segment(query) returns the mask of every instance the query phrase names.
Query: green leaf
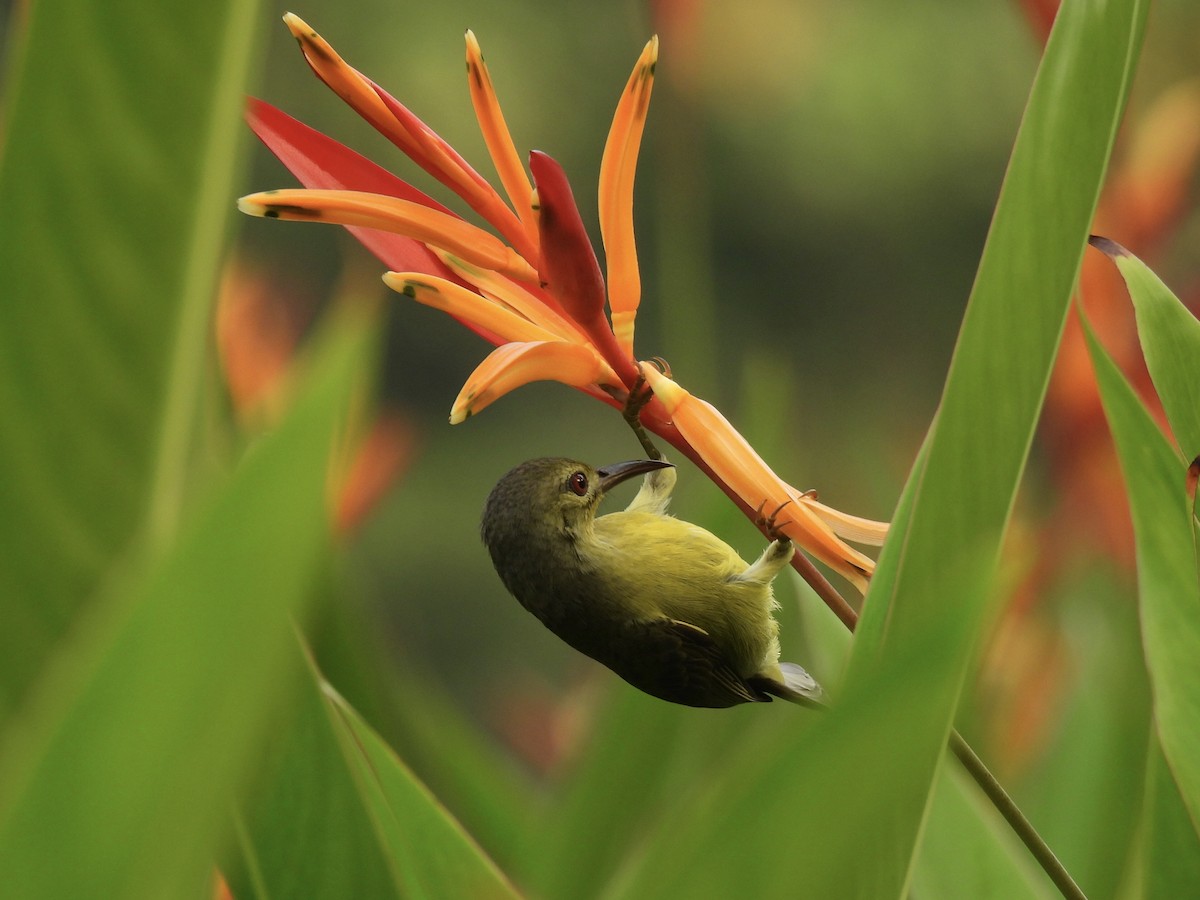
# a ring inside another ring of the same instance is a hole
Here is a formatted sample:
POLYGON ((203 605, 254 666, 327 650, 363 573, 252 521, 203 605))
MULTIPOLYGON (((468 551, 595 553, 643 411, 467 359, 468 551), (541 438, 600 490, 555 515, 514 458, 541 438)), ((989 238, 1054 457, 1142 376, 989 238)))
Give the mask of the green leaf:
POLYGON ((347 764, 356 781, 361 800, 371 816, 379 840, 391 865, 400 894, 406 897, 426 897, 517 898, 516 892, 501 872, 472 839, 392 751, 314 668, 313 672, 347 764))
MULTIPOLYGON (((444 694, 442 684, 411 669, 406 661, 392 660, 393 667, 379 666, 380 676, 388 678, 395 695, 387 705, 389 729, 379 728, 405 760, 500 865, 516 864, 533 807, 539 798, 533 779, 501 747, 444 694)), ((322 665, 329 671, 326 655, 321 657, 322 665)))
MULTIPOLYGON (((1147 4, 1134 0, 1100 6, 1079 2, 1062 4, 1020 128, 930 438, 928 461, 915 502, 913 526, 893 540, 872 588, 856 641, 858 669, 871 669, 878 653, 951 614, 980 621, 982 610, 962 607, 960 592, 984 596, 995 565, 992 559, 976 571, 944 565, 960 549, 984 541, 999 547, 1032 436, 1106 167, 1140 44, 1147 4), (957 572, 962 582, 949 581, 950 571, 957 572)), ((953 649, 956 662, 949 669, 964 669, 970 645, 953 649)), ((948 693, 958 693, 959 675, 948 684, 948 693)))
MULTIPOLYGON (((889 815, 870 818, 856 838, 880 863, 848 872, 842 893, 849 896, 899 896, 904 892, 944 746, 986 616, 997 560, 1045 391, 1083 251, 1139 51, 1148 3, 1127 0, 1103 5, 1068 1, 1060 7, 1020 128, 929 441, 927 461, 914 499, 911 526, 890 536, 869 594, 847 676, 846 697, 878 690, 882 676, 902 673, 898 663, 933 632, 954 636, 937 647, 938 678, 933 689, 907 709, 906 753, 881 755, 867 771, 841 784, 842 792, 865 791, 889 798, 889 815)), ((815 819, 818 810, 803 804, 804 821, 815 819)))
POLYGON ((251 450, 228 482, 183 530, 177 544, 142 577, 104 597, 55 656, 31 701, 28 714, 6 728, 0 754, 0 846, 6 893, 25 898, 179 896, 207 884, 233 789, 245 774, 252 749, 266 736, 267 715, 287 684, 292 615, 302 611, 319 561, 328 548, 327 467, 336 424, 347 407, 359 368, 367 359, 362 328, 338 334, 288 418, 251 450))
POLYGON ((1171 900, 1189 895, 1200 882, 1200 839, 1157 742, 1152 740, 1147 769, 1146 804, 1142 848, 1142 896, 1156 900, 1171 900))
POLYGON ((1108 355, 1089 331, 1087 337, 1104 407, 1115 440, 1131 508, 1137 553, 1139 598, 1143 640, 1154 700, 1154 714, 1162 749, 1194 823, 1200 823, 1200 720, 1200 609, 1200 585, 1193 532, 1193 512, 1185 488, 1187 465, 1166 439, 1108 355))
POLYGON ((872 819, 895 816, 894 796, 885 791, 845 790, 845 783, 865 779, 881 759, 880 746, 887 747, 887 755, 910 756, 907 708, 936 687, 940 673, 935 650, 948 636, 938 633, 915 645, 899 677, 881 680, 875 693, 855 698, 853 714, 814 712, 777 703, 770 709, 791 722, 771 731, 746 734, 727 750, 712 778, 693 780, 649 840, 638 842, 636 854, 602 896, 609 898, 687 897, 696 900, 746 896, 760 898, 886 896, 890 867, 885 850, 861 843, 856 837, 870 829, 872 819))
MULTIPOLYGON (((404 671, 405 659, 385 658, 386 649, 346 592, 344 559, 339 558, 324 580, 321 612, 306 629, 312 653, 325 676, 364 718, 369 718, 408 764, 500 865, 514 861, 537 797, 528 775, 488 742, 487 736, 439 691, 441 685, 404 671)), ((317 682, 305 673, 306 690, 298 697, 293 717, 282 725, 254 789, 241 802, 240 852, 225 870, 235 897, 379 897, 396 895, 397 887, 370 818, 337 741, 317 682)))
POLYGON ((794 722, 795 710, 781 708, 776 716, 763 716, 763 710, 747 707, 727 710, 715 716, 710 711, 665 704, 622 683, 614 683, 578 759, 564 773, 536 826, 529 831, 526 853, 528 882, 539 896, 562 897, 577 893, 579 884, 602 884, 621 868, 623 858, 642 844, 642 835, 649 833, 664 844, 670 840, 671 825, 663 832, 657 820, 665 812, 686 815, 682 802, 693 799, 696 785, 722 783, 728 774, 728 756, 745 743, 777 732, 780 721, 794 722))
POLYGON ((161 540, 172 533, 188 479, 216 274, 231 206, 236 150, 245 137, 240 120, 243 90, 257 32, 258 3, 227 0, 195 8, 134 0, 45 0, 25 8, 25 32, 12 44, 1 130, 0 197, 7 239, 0 242, 0 419, 0 469, 11 475, 0 480, 0 546, 6 548, 0 583, 5 628, 0 631, 0 719, 17 704, 73 616, 96 593, 117 560, 139 539, 161 540))
POLYGON ((937 787, 913 880, 913 895, 919 897, 970 897, 976 900, 1016 900, 1020 898, 1050 898, 1056 895, 1027 852, 998 813, 961 769, 944 768, 937 787))
POLYGON ((368 815, 334 732, 318 686, 308 672, 298 643, 292 653, 302 681, 283 721, 273 723, 273 736, 266 759, 256 775, 254 789, 243 794, 237 805, 238 830, 237 853, 221 866, 234 896, 241 900, 300 897, 310 900, 341 900, 348 897, 383 898, 400 896, 368 815))
POLYGON ((1132 591, 1128 576, 1095 561, 1084 576, 1072 580, 1071 596, 1061 601, 1065 642, 1062 665, 1075 687, 1057 703, 1052 743, 1012 789, 1024 811, 1089 897, 1115 897, 1128 872, 1143 804, 1147 736, 1150 723, 1150 690, 1143 655, 1135 605, 1130 602, 1132 591))
POLYGON ((1162 402, 1176 440, 1189 460, 1200 454, 1200 322, 1144 263, 1115 242, 1104 238, 1092 237, 1091 243, 1114 260, 1126 284, 1134 304, 1140 341, 1149 371, 1162 402))

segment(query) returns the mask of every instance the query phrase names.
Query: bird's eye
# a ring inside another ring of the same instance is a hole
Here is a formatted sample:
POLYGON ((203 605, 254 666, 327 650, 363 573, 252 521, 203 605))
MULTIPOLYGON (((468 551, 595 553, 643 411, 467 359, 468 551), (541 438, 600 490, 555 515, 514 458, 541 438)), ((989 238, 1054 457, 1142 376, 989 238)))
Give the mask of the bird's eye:
POLYGON ((570 476, 567 483, 570 490, 578 496, 584 496, 588 490, 588 481, 587 477, 583 472, 577 471, 570 476))

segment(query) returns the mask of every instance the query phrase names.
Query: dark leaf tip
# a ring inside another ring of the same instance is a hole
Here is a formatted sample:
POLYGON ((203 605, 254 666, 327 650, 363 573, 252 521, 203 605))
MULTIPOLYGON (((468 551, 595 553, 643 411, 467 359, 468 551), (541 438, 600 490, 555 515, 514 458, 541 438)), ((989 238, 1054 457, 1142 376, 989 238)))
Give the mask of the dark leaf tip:
POLYGON ((1091 235, 1088 240, 1089 244, 1111 258, 1115 259, 1119 257, 1130 257, 1133 255, 1121 245, 1111 239, 1097 235, 1091 235))

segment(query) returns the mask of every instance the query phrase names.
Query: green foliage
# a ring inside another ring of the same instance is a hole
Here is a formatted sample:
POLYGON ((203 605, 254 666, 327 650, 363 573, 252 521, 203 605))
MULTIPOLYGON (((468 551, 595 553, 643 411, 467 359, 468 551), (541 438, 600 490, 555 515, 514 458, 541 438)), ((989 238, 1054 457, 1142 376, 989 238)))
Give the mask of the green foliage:
MULTIPOLYGON (((1200 763, 1194 750, 1200 738, 1200 594, 1194 533, 1194 496, 1189 496, 1186 484, 1189 463, 1171 445, 1109 357, 1089 333, 1089 344, 1107 415, 1116 443, 1131 507, 1138 557, 1139 596, 1143 639, 1153 695, 1158 741, 1194 823, 1200 823, 1200 763)), ((1165 286, 1136 259, 1123 252, 1116 257, 1138 310, 1139 331, 1150 370, 1171 424, 1185 443, 1196 439, 1197 411, 1187 403, 1200 373, 1200 327, 1165 286)))
POLYGON ((1185 896, 1200 882, 1200 839, 1194 819, 1190 818, 1180 796, 1177 782, 1171 773, 1157 743, 1151 742, 1143 819, 1145 829, 1140 848, 1142 855, 1138 887, 1144 897, 1165 898, 1185 896))
POLYGON ((1136 313, 1139 337, 1148 368, 1164 408, 1177 444, 1190 461, 1200 452, 1200 385, 1196 382, 1200 371, 1200 322, 1143 262, 1123 249, 1103 239, 1093 239, 1093 243, 1112 256, 1127 285, 1136 313))
POLYGON ((351 772, 343 760, 342 751, 318 683, 296 645, 292 656, 306 671, 282 721, 274 721, 274 738, 250 788, 239 800, 237 810, 237 846, 222 866, 234 896, 242 899, 303 896, 308 898, 385 897, 395 893, 395 881, 351 772))
POLYGON ((495 898, 517 896, 500 873, 371 728, 345 702, 327 682, 318 682, 338 739, 388 859, 396 873, 398 896, 434 898, 444 896, 495 898))
POLYGON ((1023 812, 1032 820, 1088 896, 1114 896, 1136 860, 1134 847, 1144 800, 1143 776, 1150 728, 1149 690, 1136 613, 1126 592, 1113 590, 1112 572, 1099 571, 1079 579, 1064 602, 1064 621, 1075 624, 1069 655, 1080 685, 1063 705, 1055 722, 1057 740, 1036 773, 1024 785, 1020 796, 1023 812))
MULTIPOLYGON (((212 300, 238 170, 239 110, 263 13, 257 4, 227 3, 197 11, 174 4, 40 0, 11 48, 0 171, 0 206, 18 239, 0 241, 0 509, 0 613, 0 878, 12 896, 207 896, 218 865, 238 899, 359 896, 718 897, 1049 897, 1054 890, 982 795, 942 753, 992 614, 998 560, 1142 38, 1146 2, 1065 3, 1032 90, 936 416, 910 474, 844 673, 829 636, 816 666, 837 702, 825 716, 779 703, 717 712, 669 707, 611 681, 577 754, 539 781, 411 660, 384 661, 375 643, 347 628, 345 572, 332 556, 325 491, 331 444, 372 355, 377 322, 340 316, 318 336, 281 425, 234 452, 210 373, 212 300), (308 632, 316 661, 297 652, 297 629, 308 632)), ((1187 464, 1200 447, 1200 324, 1137 259, 1120 252, 1150 370, 1184 458, 1171 445, 1099 346, 1091 349, 1122 460, 1137 533, 1139 624, 1113 590, 1072 602, 1102 624, 1074 661, 1088 684, 1068 704, 1052 756, 1013 792, 1092 896, 1182 897, 1200 876, 1200 595, 1187 464)), ((462 555, 475 515, 426 522, 444 507, 441 482, 419 494, 423 529, 462 555)), ((773 400, 746 415, 786 440, 773 400)), ((415 566, 424 548, 390 541, 397 567, 415 566)), ((472 477, 461 448, 441 473, 472 477)), ((498 696, 477 686, 480 708, 498 696)))
POLYGON ((0 246, 3 300, 0 304, 0 460, 13 477, 0 478, 1 540, 7 560, 0 573, 6 627, 0 634, 0 716, 21 700, 53 647, 112 573, 114 560, 136 553, 137 545, 167 539, 175 527, 182 497, 193 481, 213 292, 241 133, 238 111, 258 24, 258 4, 228 0, 195 17, 181 4, 53 0, 28 6, 28 27, 14 44, 7 84, 0 177, 0 201, 7 225, 0 246))
POLYGON ((225 485, 188 521, 170 550, 140 573, 106 591, 55 654, 16 727, 8 731, 0 767, 0 847, 8 888, 22 897, 175 895, 207 877, 230 797, 265 735, 266 711, 279 701, 287 670, 290 613, 302 613, 316 565, 328 543, 324 481, 333 427, 346 405, 365 346, 361 328, 337 342, 289 419, 245 457, 225 485), (67 846, 71 863, 60 863, 67 846))
POLYGON ((934 797, 920 855, 913 872, 913 895, 935 897, 969 896, 978 900, 1015 900, 1019 898, 1050 898, 1053 893, 1031 859, 1003 820, 964 773, 958 769, 943 766, 934 797))
MULTIPOLYGON (((860 838, 868 845, 892 849, 881 865, 850 872, 845 880, 853 897, 902 894, 945 742, 987 612, 987 603, 1004 533, 1032 437, 1115 135, 1138 56, 1147 4, 1132 2, 1099 7, 1068 3, 1061 7, 1023 118, 922 466, 914 472, 911 517, 899 535, 892 535, 871 588, 848 674, 848 694, 867 697, 891 679, 903 679, 913 648, 933 634, 945 635, 935 659, 940 672, 935 689, 908 706, 903 751, 890 754, 866 771, 874 796, 891 795, 892 814, 869 820, 860 838)), ((851 775, 842 790, 864 789, 851 775)))

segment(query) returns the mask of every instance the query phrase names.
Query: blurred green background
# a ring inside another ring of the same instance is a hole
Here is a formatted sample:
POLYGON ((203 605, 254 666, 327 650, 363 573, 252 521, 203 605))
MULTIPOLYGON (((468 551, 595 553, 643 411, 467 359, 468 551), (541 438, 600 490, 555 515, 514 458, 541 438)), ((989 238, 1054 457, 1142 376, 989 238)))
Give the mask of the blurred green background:
MULTIPOLYGON (((682 386, 718 405, 783 478, 847 512, 888 520, 934 412, 1041 47, 1032 2, 699 2, 418 4, 314 0, 298 8, 262 4, 249 91, 350 146, 461 211, 451 198, 313 78, 278 15, 297 12, 357 68, 395 95, 490 178, 464 80, 462 30, 471 27, 482 44, 518 149, 545 149, 564 165, 597 245, 594 183, 615 102, 646 38, 658 32, 662 44, 634 202, 644 291, 637 332, 638 357, 665 356, 682 386)), ((529 385, 456 428, 445 422, 455 393, 491 347, 447 317, 385 291, 380 264, 340 229, 245 219, 234 211, 235 196, 296 183, 246 129, 225 214, 204 233, 217 242, 229 227, 228 269, 254 274, 254 287, 300 319, 328 320, 336 304, 383 305, 386 341, 373 390, 404 436, 400 472, 322 572, 318 614, 309 629, 323 671, 501 863, 542 896, 586 895, 629 861, 623 842, 655 826, 659 800, 690 791, 722 767, 724 753, 769 746, 805 727, 784 704, 716 713, 657 705, 556 640, 506 595, 476 531, 486 492, 509 467, 536 455, 570 455, 599 464, 640 454, 617 413, 557 384, 529 385), (534 855, 505 835, 505 806, 550 814, 534 855), (589 822, 595 846, 554 845, 557 822, 589 822), (601 728, 638 741, 593 741, 601 728), (582 882, 552 860, 569 854, 582 882), (644 773, 609 785, 606 772, 644 773)), ((979 678, 962 707, 959 723, 1094 895, 1114 895, 1122 878, 1139 795, 1149 714, 1128 551, 1115 551, 1086 508, 1069 506, 1071 453, 1102 436, 1055 426, 1036 444, 1003 565, 994 629, 979 678)), ((205 313, 194 422, 197 445, 186 448, 185 484, 156 513, 179 519, 244 449, 270 443, 275 427, 239 421, 221 379, 218 330, 205 313)), ((1200 8, 1188 0, 1156 3, 1127 121, 1141 122, 1168 88, 1199 77, 1200 8)), ((779 580, 784 653, 835 684, 849 638, 795 578, 779 580)), ((1148 259, 1185 300, 1196 292, 1200 243, 1197 183, 1190 171, 1170 186, 1176 207, 1148 259)), ((713 485, 683 465, 673 511, 716 532, 752 559, 762 540, 713 485)), ((92 140, 131 172, 143 162, 133 141, 127 158, 80 109, 80 130, 47 134, 86 160, 92 140)), ((141 525, 128 549, 122 535, 81 609, 139 568, 141 525)), ((46 209, 5 235, 64 233, 103 248, 104 220, 57 223, 46 209)), ((210 125, 203 109, 165 121, 164 145, 184 149, 210 125)), ((128 491, 124 457, 85 484, 95 507, 128 491)), ((28 5, 0 3, 10 72, 28 5)), ((925 851, 956 860, 961 835, 932 823, 925 851)), ((137 81, 139 102, 178 111, 189 98, 137 81)), ((152 280, 136 258, 100 255, 100 272, 152 280)), ((154 188, 185 215, 190 171, 154 188)), ((1121 492, 1112 465, 1084 490, 1100 502, 1121 492)), ((86 310, 92 284, 70 268, 70 241, 48 241, 85 288, 69 293, 86 310)), ((136 407, 145 383, 114 378, 115 404, 136 407)), ((132 28, 126 36, 131 57, 170 56, 132 28)), ((20 347, 19 324, 42 313, 32 306, 9 315, 8 347, 20 347)), ((203 9, 141 6, 156 16, 203 16, 203 9)), ((1112 237, 1125 238, 1119 202, 1108 210, 1112 237)), ((1186 121, 1159 138, 1183 146, 1186 121)), ((915 887, 946 894, 926 870, 915 887)), ((140 340, 138 308, 121 318, 140 340)), ((94 9, 89 28, 120 21, 94 9)), ((47 412, 44 433, 51 442, 61 429, 47 412)), ((104 88, 115 70, 95 69, 95 83, 104 88)), ((47 512, 72 537, 69 515, 47 512)), ((77 23, 41 20, 43 33, 77 23)), ((5 114, 18 91, 4 84, 5 114)), ((6 542, 26 525, 9 520, 6 542)))

